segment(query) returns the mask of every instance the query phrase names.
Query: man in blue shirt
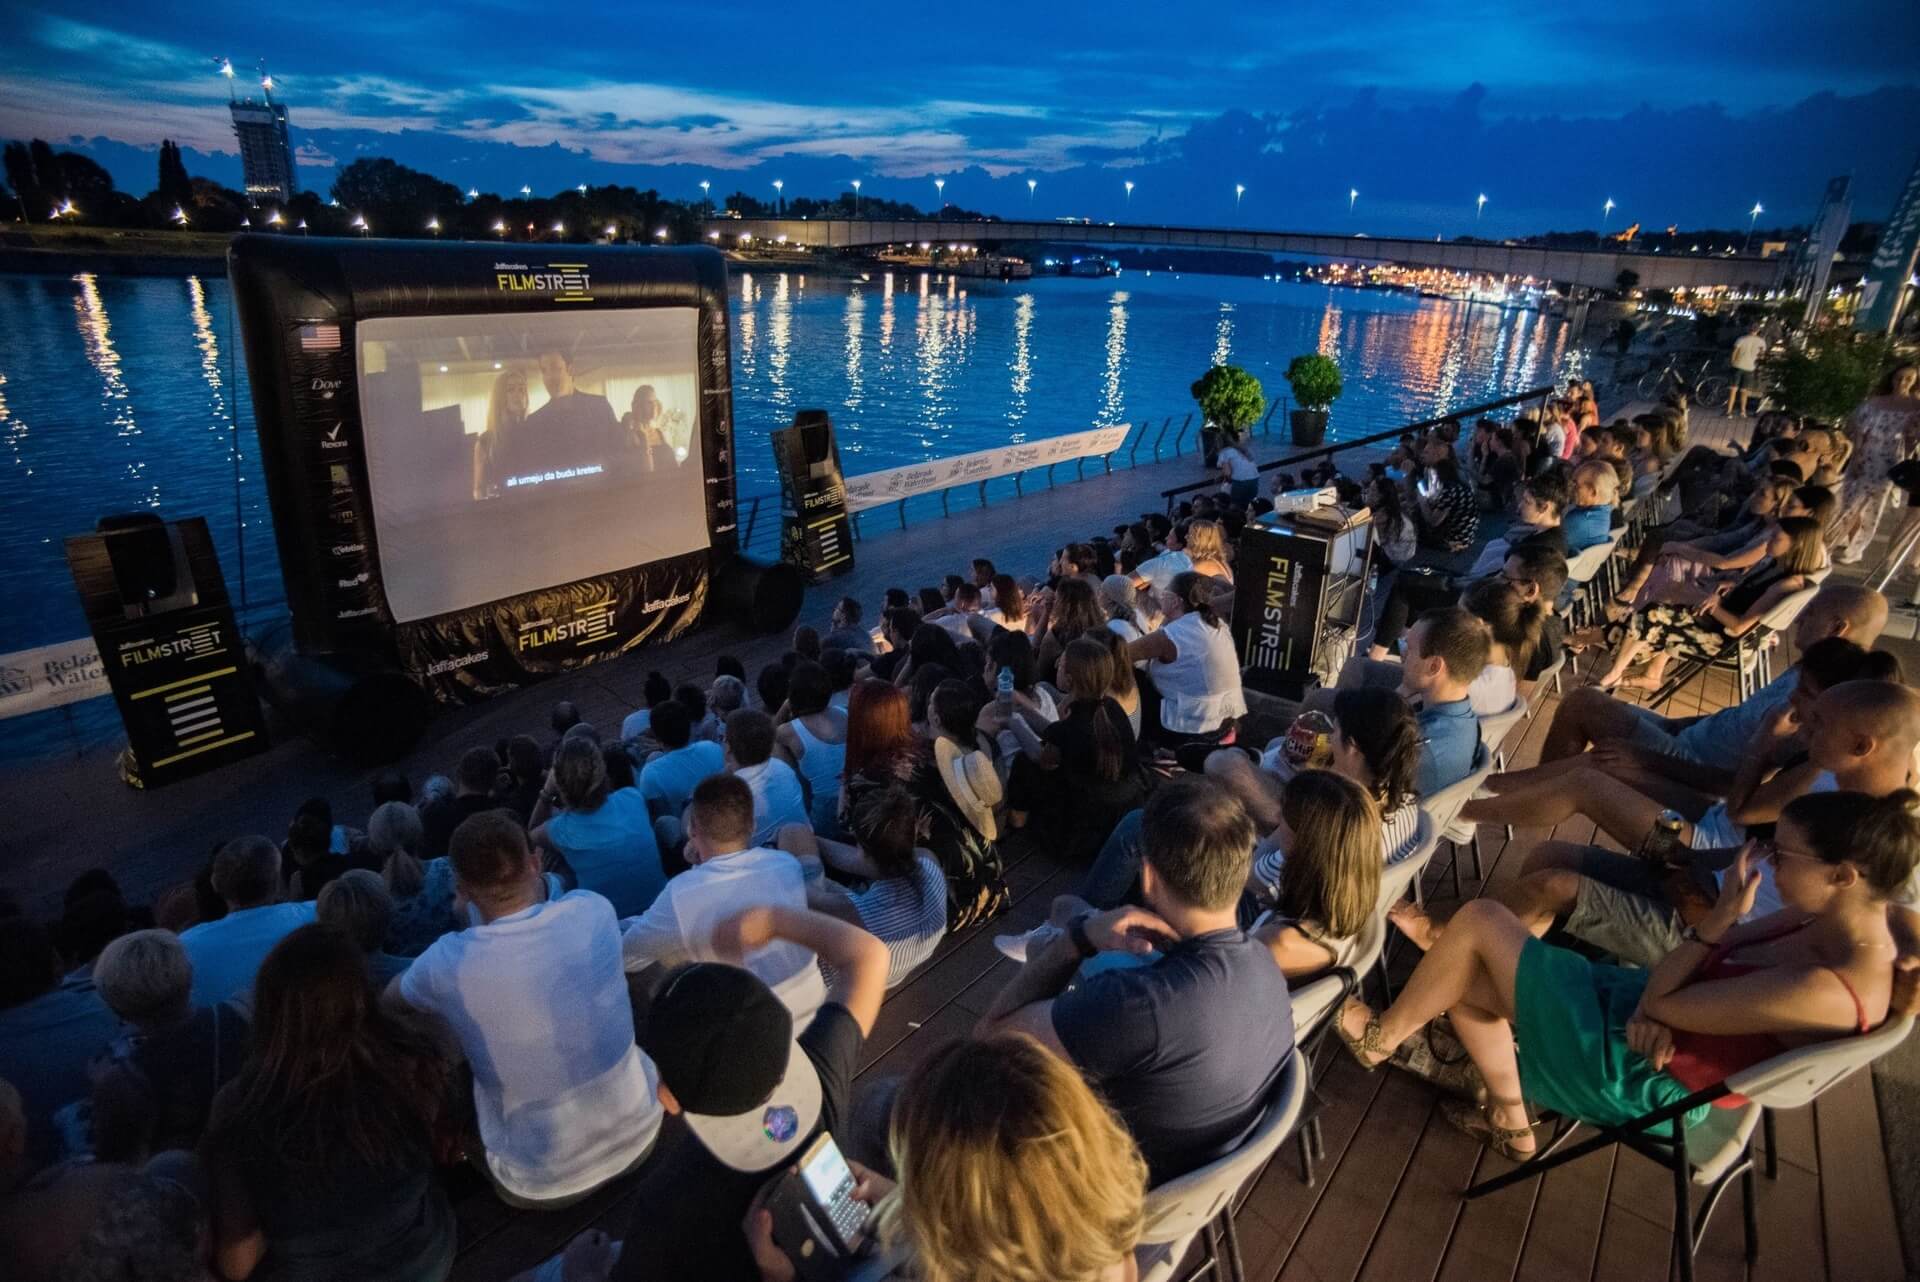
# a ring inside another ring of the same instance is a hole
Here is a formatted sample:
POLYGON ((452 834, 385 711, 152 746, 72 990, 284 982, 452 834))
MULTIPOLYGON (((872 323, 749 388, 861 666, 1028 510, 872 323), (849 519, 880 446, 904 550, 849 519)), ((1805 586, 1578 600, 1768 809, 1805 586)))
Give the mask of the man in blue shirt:
POLYGON ((26 1126, 27 1170, 52 1161, 62 1152, 53 1114, 89 1094, 88 1064, 120 1030, 120 1021, 101 999, 90 976, 75 974, 62 981, 63 964, 47 929, 15 917, 0 921, 0 1079, 11 1083, 20 1093, 26 1126))
POLYGON ((692 721, 686 707, 671 698, 655 706, 650 731, 663 750, 644 765, 636 783, 655 819, 655 835, 661 849, 677 849, 684 840, 681 818, 695 788, 705 779, 724 770, 724 751, 720 744, 706 740, 691 742, 692 721))
POLYGON ((280 903, 280 849, 266 836, 245 836, 229 841, 215 856, 211 874, 212 886, 229 908, 225 917, 193 926, 179 937, 193 965, 192 1003, 198 1007, 235 999, 250 1009, 255 976, 263 959, 288 933, 315 920, 314 903, 280 903))
POLYGON ((1424 798, 1464 778, 1473 771, 1481 731, 1466 694, 1487 663, 1492 636, 1485 624, 1459 605, 1422 613, 1403 641, 1403 674, 1401 690, 1415 711, 1424 747, 1415 785, 1417 793, 1424 798))
POLYGON ((1142 826, 1144 859, 1139 878, 1145 904, 1096 912, 1082 900, 1064 896, 1053 905, 1059 932, 1030 946, 1025 964, 993 1002, 979 1024, 982 1034, 1005 1029, 1025 1032, 1076 1065, 1120 1115, 1141 1148, 1154 1186, 1231 1152, 1254 1128, 1294 1043, 1286 979, 1266 946, 1240 928, 1235 911, 1248 878, 1255 831, 1233 795, 1211 780, 1192 776, 1160 787, 1146 806, 1142 826))

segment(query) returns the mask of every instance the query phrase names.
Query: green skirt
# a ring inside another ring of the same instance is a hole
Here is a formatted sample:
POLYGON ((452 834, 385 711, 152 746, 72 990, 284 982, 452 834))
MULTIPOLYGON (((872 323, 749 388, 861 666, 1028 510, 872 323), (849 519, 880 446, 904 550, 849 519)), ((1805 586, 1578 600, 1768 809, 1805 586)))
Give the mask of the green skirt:
MULTIPOLYGON (((1524 945, 1515 977, 1515 1028, 1523 1092, 1536 1106, 1596 1125, 1619 1125, 1685 1098, 1691 1091, 1674 1078, 1656 1070, 1627 1044, 1624 1027, 1638 1005, 1649 975, 1646 971, 1590 962, 1579 954, 1532 939, 1524 945)), ((1688 1127, 1702 1121, 1710 1106, 1705 1105, 1687 1114, 1688 1127)))

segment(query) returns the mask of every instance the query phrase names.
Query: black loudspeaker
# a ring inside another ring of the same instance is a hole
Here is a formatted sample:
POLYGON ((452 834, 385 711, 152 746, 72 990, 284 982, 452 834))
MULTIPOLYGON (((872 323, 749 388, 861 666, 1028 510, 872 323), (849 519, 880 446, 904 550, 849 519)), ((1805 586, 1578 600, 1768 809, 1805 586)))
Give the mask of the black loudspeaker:
POLYGON ((291 622, 283 619, 268 626, 250 638, 260 685, 269 702, 296 726, 342 756, 360 765, 384 764, 401 758, 416 744, 433 716, 434 704, 428 693, 392 664, 361 656, 316 656, 300 654, 294 643, 291 622))
POLYGON ((718 575, 713 590, 711 605, 722 617, 758 633, 776 633, 791 627, 800 612, 806 587, 806 575, 800 568, 785 562, 766 564, 736 556, 718 575))
POLYGON ((129 620, 168 610, 191 607, 199 603, 180 530, 149 511, 103 516, 96 521, 96 533, 102 535, 123 612, 129 620))

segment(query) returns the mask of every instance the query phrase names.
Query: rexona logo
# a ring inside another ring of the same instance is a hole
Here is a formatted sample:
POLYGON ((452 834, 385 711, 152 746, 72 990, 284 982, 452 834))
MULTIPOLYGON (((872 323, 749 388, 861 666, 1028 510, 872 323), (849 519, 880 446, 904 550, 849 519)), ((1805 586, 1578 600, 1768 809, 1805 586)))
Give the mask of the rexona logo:
POLYGON ((590 275, 585 264, 552 263, 537 265, 496 262, 495 267, 497 292, 516 295, 537 294, 546 296, 555 302, 583 302, 592 300, 590 275))

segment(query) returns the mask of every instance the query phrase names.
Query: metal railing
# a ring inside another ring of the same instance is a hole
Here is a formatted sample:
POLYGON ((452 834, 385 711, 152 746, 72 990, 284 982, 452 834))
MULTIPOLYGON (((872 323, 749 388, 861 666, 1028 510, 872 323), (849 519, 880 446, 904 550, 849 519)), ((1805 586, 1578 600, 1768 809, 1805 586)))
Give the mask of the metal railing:
MULTIPOLYGON (((1111 453, 1061 461, 1023 472, 976 482, 969 481, 848 514, 855 539, 863 538, 862 519, 891 508, 900 528, 906 528, 912 506, 926 515, 951 515, 954 491, 972 492, 975 507, 990 506, 990 487, 1003 481, 1016 497, 1024 496, 1024 481, 1030 471, 1042 471, 1048 488, 1056 486, 1056 470, 1070 461, 1077 468, 1073 480, 1085 479, 1088 463, 1099 463, 1102 476, 1113 473, 1116 458, 1129 468, 1176 459, 1189 451, 1201 449, 1201 435, 1193 430, 1197 411, 1157 418, 1147 417, 1129 425, 1128 434, 1111 453)), ((772 556, 780 551, 780 496, 777 490, 736 495, 740 552, 772 556)), ((1249 435, 1270 436, 1272 420, 1291 406, 1284 395, 1271 402, 1267 414, 1249 435)))
MULTIPOLYGON (((1466 421, 1493 411, 1538 400, 1544 417, 1545 402, 1557 393, 1557 387, 1549 385, 1486 403, 1458 408, 1426 419, 1399 425, 1349 440, 1328 443, 1259 465, 1258 470, 1264 473, 1358 448, 1380 444, 1452 420, 1466 421)), ((1217 488, 1220 483, 1217 477, 1165 489, 1160 493, 1170 513, 1179 495, 1217 488)))

